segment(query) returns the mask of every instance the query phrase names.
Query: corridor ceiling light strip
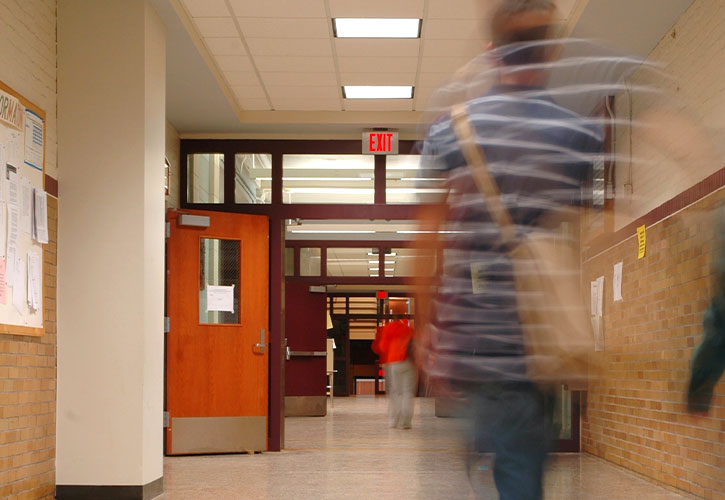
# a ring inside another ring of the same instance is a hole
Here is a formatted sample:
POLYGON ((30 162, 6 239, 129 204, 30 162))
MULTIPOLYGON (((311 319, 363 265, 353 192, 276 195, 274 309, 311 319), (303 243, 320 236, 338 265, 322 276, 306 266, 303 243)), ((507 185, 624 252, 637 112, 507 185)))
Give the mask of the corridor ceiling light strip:
MULTIPOLYGON (((372 177, 283 177, 282 181, 369 181, 373 180, 372 177)), ((271 181, 273 177, 256 177, 255 180, 266 181, 271 181)))
POLYGON ((402 234, 467 234, 467 231, 460 231, 442 230, 438 231, 424 230, 400 230, 395 233, 402 234))
POLYGON ((290 230, 291 233, 321 234, 374 234, 377 232, 373 230, 290 230))
MULTIPOLYGON (((389 252, 391 253, 385 253, 385 257, 394 256, 398 255, 394 252, 389 252)), ((378 253, 368 252, 367 255, 370 256, 378 256, 378 253)))
POLYGON ((422 20, 418 18, 333 18, 333 31, 336 38, 420 38, 422 20))
POLYGON ((346 99, 412 99, 413 95, 413 86, 408 85, 402 86, 359 86, 345 85, 343 88, 343 97, 346 99))

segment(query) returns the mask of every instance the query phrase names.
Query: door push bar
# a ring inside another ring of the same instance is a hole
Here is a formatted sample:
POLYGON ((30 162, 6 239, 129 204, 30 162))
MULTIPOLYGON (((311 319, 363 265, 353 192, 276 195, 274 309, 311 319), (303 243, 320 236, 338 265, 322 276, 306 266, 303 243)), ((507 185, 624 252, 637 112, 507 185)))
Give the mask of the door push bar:
POLYGON ((255 344, 254 347, 258 348, 260 354, 264 354, 266 346, 265 339, 265 329, 263 328, 261 329, 260 330, 260 342, 255 344))

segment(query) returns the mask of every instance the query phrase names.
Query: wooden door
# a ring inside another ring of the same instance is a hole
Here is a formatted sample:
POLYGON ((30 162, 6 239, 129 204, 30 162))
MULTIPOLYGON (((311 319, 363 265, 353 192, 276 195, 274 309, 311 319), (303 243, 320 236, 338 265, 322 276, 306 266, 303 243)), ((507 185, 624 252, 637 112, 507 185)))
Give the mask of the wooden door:
POLYGON ((172 219, 167 249, 167 312, 171 329, 167 335, 166 394, 169 425, 166 430, 166 454, 224 453, 267 450, 268 367, 268 219, 262 216, 183 210, 184 214, 210 217, 210 226, 205 228, 179 225, 172 219))

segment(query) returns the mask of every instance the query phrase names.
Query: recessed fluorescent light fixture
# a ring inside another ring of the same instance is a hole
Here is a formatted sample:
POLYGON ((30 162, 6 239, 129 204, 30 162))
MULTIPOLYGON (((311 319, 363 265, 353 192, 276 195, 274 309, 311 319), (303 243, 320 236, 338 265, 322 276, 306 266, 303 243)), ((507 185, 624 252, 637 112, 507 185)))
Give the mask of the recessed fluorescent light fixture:
POLYGON ((343 97, 347 99, 412 99, 413 95, 413 87, 408 85, 404 86, 355 86, 347 85, 343 87, 343 97))
POLYGON ((337 38, 420 38, 422 19, 413 18, 333 18, 333 30, 337 38))

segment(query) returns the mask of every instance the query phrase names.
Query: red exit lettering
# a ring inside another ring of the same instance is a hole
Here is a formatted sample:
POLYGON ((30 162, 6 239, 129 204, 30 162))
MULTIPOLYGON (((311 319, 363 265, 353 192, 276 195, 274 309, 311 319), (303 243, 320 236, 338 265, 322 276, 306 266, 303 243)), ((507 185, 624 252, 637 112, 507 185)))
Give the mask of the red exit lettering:
POLYGON ((393 133, 369 133, 369 150, 372 152, 388 152, 392 151, 392 141, 393 133))

